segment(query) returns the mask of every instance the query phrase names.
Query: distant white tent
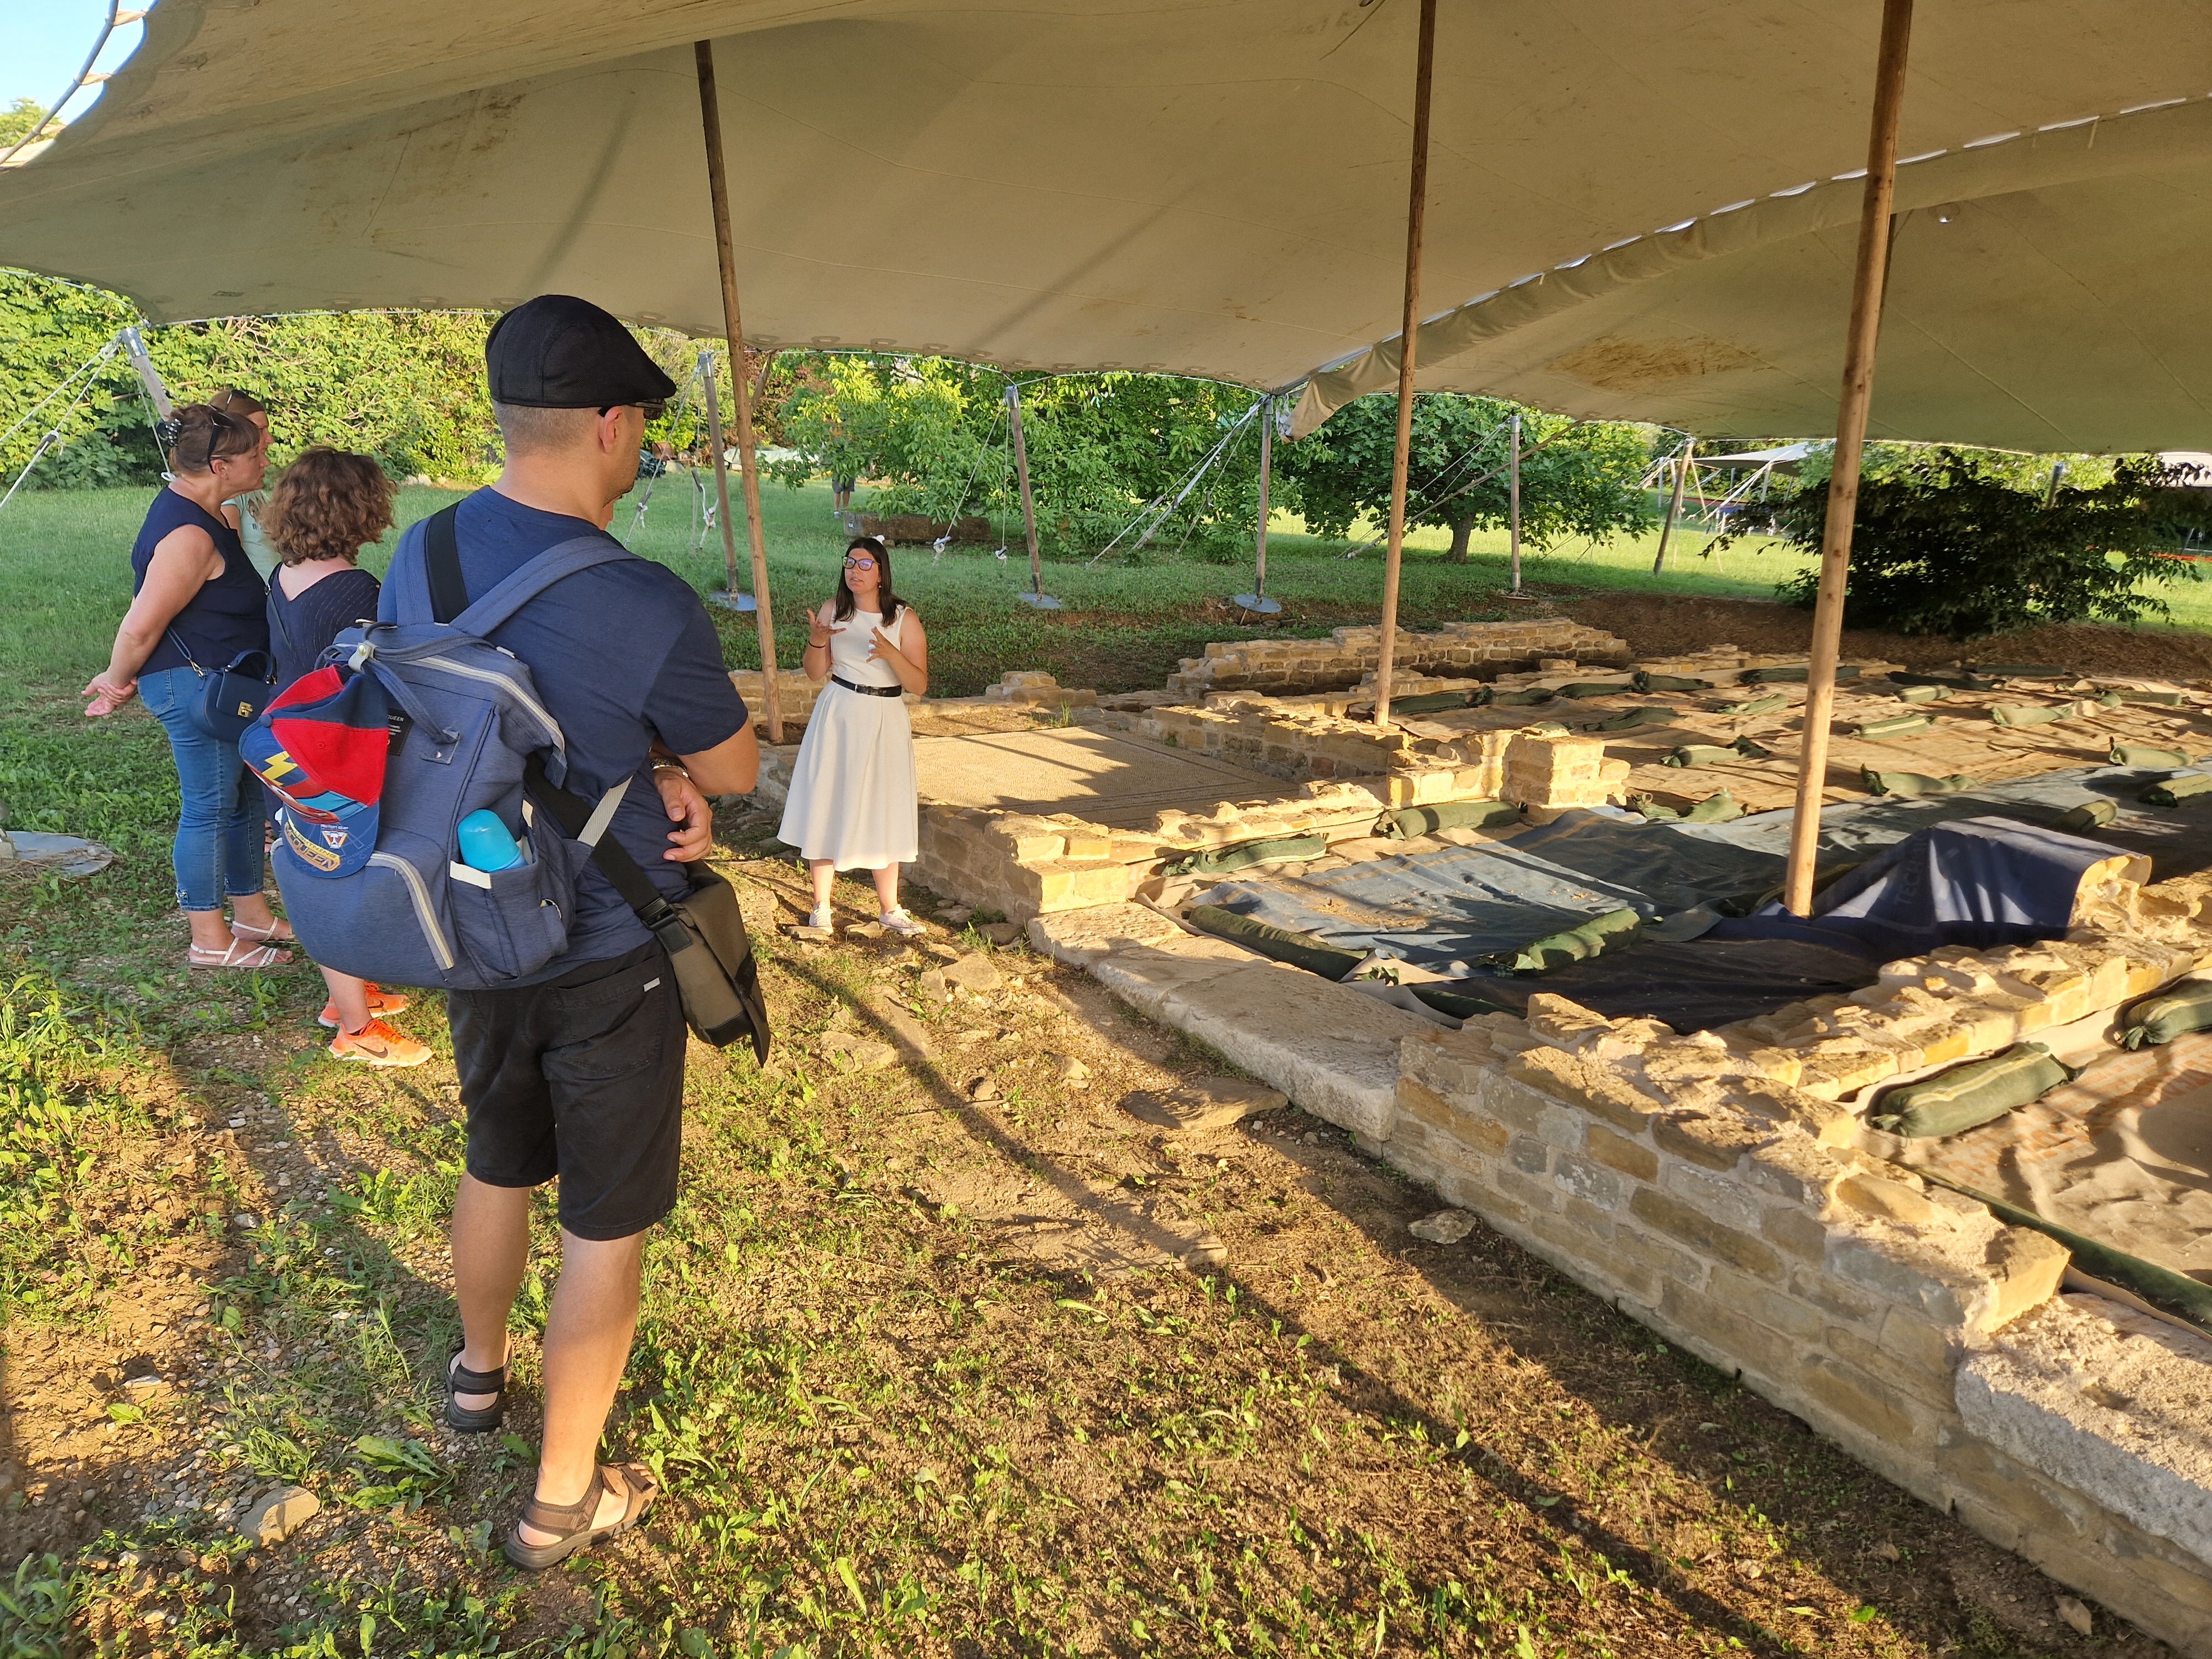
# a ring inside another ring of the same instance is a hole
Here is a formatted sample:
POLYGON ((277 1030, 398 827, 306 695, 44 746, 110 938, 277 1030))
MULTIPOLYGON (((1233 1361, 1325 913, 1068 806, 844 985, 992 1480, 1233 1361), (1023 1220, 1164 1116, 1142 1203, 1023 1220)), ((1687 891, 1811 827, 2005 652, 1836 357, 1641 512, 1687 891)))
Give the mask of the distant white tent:
POLYGON ((1697 456, 1697 465, 1702 467, 1782 467, 1801 463, 1819 447, 1805 441, 1762 449, 1725 453, 1702 453, 1697 456))

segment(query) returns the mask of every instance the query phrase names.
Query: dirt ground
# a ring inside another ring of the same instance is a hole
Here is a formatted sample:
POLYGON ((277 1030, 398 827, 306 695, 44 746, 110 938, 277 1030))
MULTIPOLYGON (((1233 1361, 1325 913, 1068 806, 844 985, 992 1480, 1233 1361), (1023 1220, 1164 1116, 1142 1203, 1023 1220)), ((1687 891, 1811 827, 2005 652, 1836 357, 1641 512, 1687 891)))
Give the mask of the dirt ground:
MULTIPOLYGON (((2212 679, 2212 635, 2172 629, 2078 624, 2040 628, 1966 642, 1867 629, 1847 629, 1841 638, 1843 660, 1886 660, 1923 670, 1972 663, 2050 665, 2083 673, 2183 679, 2212 679)), ((1556 602, 1557 610, 1589 626, 1604 629, 1626 640, 1638 657, 1661 657, 1728 644, 1756 653, 1801 653, 1809 647, 1812 613, 1776 602, 1661 594, 1607 592, 1556 602)))
MULTIPOLYGON (((310 975, 270 976, 258 1029, 241 1000, 216 1032, 170 1043, 147 1074, 106 1079, 131 1100, 84 1140, 73 1201, 92 1231, 57 1230, 46 1280, 75 1310, 21 1309, 6 1333, 8 1472, 0 1560, 55 1553, 43 1579, 70 1603, 70 1639, 119 1655, 509 1651, 643 1655, 1352 1653, 1641 1658, 1656 1653, 2151 1659, 2166 1650, 2100 1613, 2086 1640, 2062 1624, 2051 1581, 1863 1469, 1792 1419, 1641 1328, 1480 1224, 1460 1245, 1425 1244, 1407 1230, 1438 1202, 1289 1106, 1198 1134, 1152 1127, 1125 1100, 1226 1077, 1219 1059, 1130 1013, 1085 976, 940 921, 921 950, 876 937, 801 946, 779 934, 806 903, 799 871, 768 853, 769 816, 726 813, 720 862, 745 892, 779 1035, 773 1065, 694 1047, 683 1202, 648 1254, 646 1316, 609 1442, 661 1470, 670 1491, 639 1533, 536 1580, 514 1575, 495 1553, 532 1455, 550 1237, 542 1232, 515 1328, 516 1396, 503 1437, 456 1437, 434 1419, 453 1320, 441 1228, 460 1141, 453 1080, 434 998, 400 1018, 441 1052, 419 1072, 370 1075, 322 1058, 310 975), (283 1544, 250 1549, 234 1527, 250 1498, 288 1480, 319 1493, 323 1511, 283 1544)), ((155 987, 169 918, 130 903, 144 950, 102 949, 61 965, 88 987, 155 987)), ((51 895, 0 877, 0 920, 34 929, 51 895)))

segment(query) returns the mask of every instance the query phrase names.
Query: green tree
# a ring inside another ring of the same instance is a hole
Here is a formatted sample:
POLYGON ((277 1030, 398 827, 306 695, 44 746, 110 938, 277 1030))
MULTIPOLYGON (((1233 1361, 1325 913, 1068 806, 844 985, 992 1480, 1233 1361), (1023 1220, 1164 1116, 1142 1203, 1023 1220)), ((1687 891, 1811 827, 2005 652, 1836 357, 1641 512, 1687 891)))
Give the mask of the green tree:
MULTIPOLYGON (((947 518, 957 511, 998 517, 1013 535, 1020 508, 1005 413, 1006 375, 993 368, 940 358, 815 354, 795 364, 793 389, 775 416, 794 453, 771 469, 793 487, 816 476, 856 476, 871 481, 870 507, 947 518)), ((1109 544, 1148 504, 1170 494, 1249 410, 1255 395, 1241 388, 1170 376, 1118 374, 1046 376, 1024 382, 1021 393, 1024 438, 1042 544, 1056 550, 1085 553, 1109 544)), ((1224 458, 1161 525, 1142 557, 1184 551, 1211 558, 1232 557, 1249 539, 1256 504, 1256 432, 1248 422, 1224 458)))
MULTIPOLYGON (((0 153, 3 153, 27 136, 44 112, 45 105, 23 96, 0 111, 0 153)), ((49 122, 44 136, 50 137, 58 130, 58 124, 49 122)))
MULTIPOLYGON (((2127 623, 2169 612, 2164 599, 2142 591, 2143 583, 2199 579, 2196 564, 2166 557, 2189 531, 2212 528, 2212 489, 2193 488, 2195 468, 2165 466, 2156 457, 2081 458, 2081 482, 2051 486, 2051 459, 1971 450, 1887 446, 1870 458, 1857 501, 1845 611, 1846 624, 1964 639, 2036 624, 2091 620, 2127 623)), ((1827 489, 1826 466, 1814 466, 1776 512, 1784 538, 1816 556, 1822 547, 1827 489)), ((1813 568, 1778 586, 1784 599, 1808 609, 1816 602, 1819 572, 1813 568)))
MULTIPOLYGON (((1513 413, 1522 416, 1522 519, 1523 539, 1539 550, 1575 533, 1601 540, 1644 529, 1653 521, 1651 505, 1640 483, 1648 461, 1646 441, 1634 428, 1617 423, 1582 423, 1494 398, 1433 392, 1415 399, 1408 462, 1408 524, 1448 528, 1453 535, 1449 561, 1464 564, 1473 530, 1509 522, 1508 423, 1513 413)), ((1389 511, 1396 421, 1395 394, 1370 394, 1346 405, 1308 438, 1278 452, 1280 469, 1297 483, 1307 526, 1322 535, 1343 537, 1360 515, 1384 522, 1389 511)))

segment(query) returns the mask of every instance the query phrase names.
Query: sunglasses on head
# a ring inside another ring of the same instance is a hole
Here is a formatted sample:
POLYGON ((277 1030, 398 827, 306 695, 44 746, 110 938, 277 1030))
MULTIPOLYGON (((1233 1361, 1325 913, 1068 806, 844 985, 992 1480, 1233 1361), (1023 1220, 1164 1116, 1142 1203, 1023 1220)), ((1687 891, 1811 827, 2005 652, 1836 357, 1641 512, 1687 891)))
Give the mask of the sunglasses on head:
POLYGON ((872 557, 863 556, 848 556, 843 562, 846 569, 872 569, 877 568, 877 561, 872 557))

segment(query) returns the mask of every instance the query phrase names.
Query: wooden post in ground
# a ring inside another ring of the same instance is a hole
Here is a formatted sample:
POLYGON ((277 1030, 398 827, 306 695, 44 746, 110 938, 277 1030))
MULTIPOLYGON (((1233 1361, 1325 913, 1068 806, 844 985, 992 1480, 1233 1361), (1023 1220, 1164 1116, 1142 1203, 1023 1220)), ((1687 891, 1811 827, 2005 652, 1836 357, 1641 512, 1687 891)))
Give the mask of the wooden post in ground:
POLYGON ((1397 413, 1376 690, 1375 722, 1379 730, 1389 726, 1407 501, 1411 428, 1416 369, 1421 267, 1437 0, 1421 0, 1415 76, 1412 156, 1402 308, 1397 413))
POLYGON ((1686 438, 1676 466, 1670 501, 1662 525, 1662 533, 1653 568, 1655 576, 1662 573, 1673 531, 1679 518, 1689 474, 1692 469, 1695 440, 1694 435, 1686 438))
MULTIPOLYGON (((732 362, 736 436, 750 540, 766 723, 771 743, 781 744, 782 730, 775 646, 753 436, 751 384, 745 366, 745 349, 735 269, 726 170, 711 41, 701 40, 694 45, 726 338, 732 362)), ((724 477, 725 460, 718 441, 715 456, 719 482, 724 477)), ((729 534, 726 483, 721 487, 726 536, 729 534)))
POLYGON ((1022 418, 1018 383, 1009 381, 1005 392, 1009 414, 1011 440, 1016 465, 1031 577, 1030 591, 1018 597, 1036 609, 1060 609, 1060 601, 1044 594, 1042 580, 1041 560, 1022 418))
POLYGON ((1889 228, 1895 180, 1896 148, 1911 27, 1913 0, 1885 0, 1853 290, 1808 677, 1801 762, 1784 890, 1785 907, 1799 915, 1810 914, 1845 589, 1890 244, 1889 228))
POLYGON ((720 411, 716 374, 711 350, 701 350, 698 355, 698 369, 703 379, 716 493, 718 518, 726 555, 726 595, 733 604, 741 598, 733 523, 730 507, 725 433, 720 411))
POLYGON ((1521 587, 1521 542, 1522 538, 1521 459, 1522 417, 1516 413, 1510 418, 1509 490, 1510 593, 1518 596, 1521 587))

